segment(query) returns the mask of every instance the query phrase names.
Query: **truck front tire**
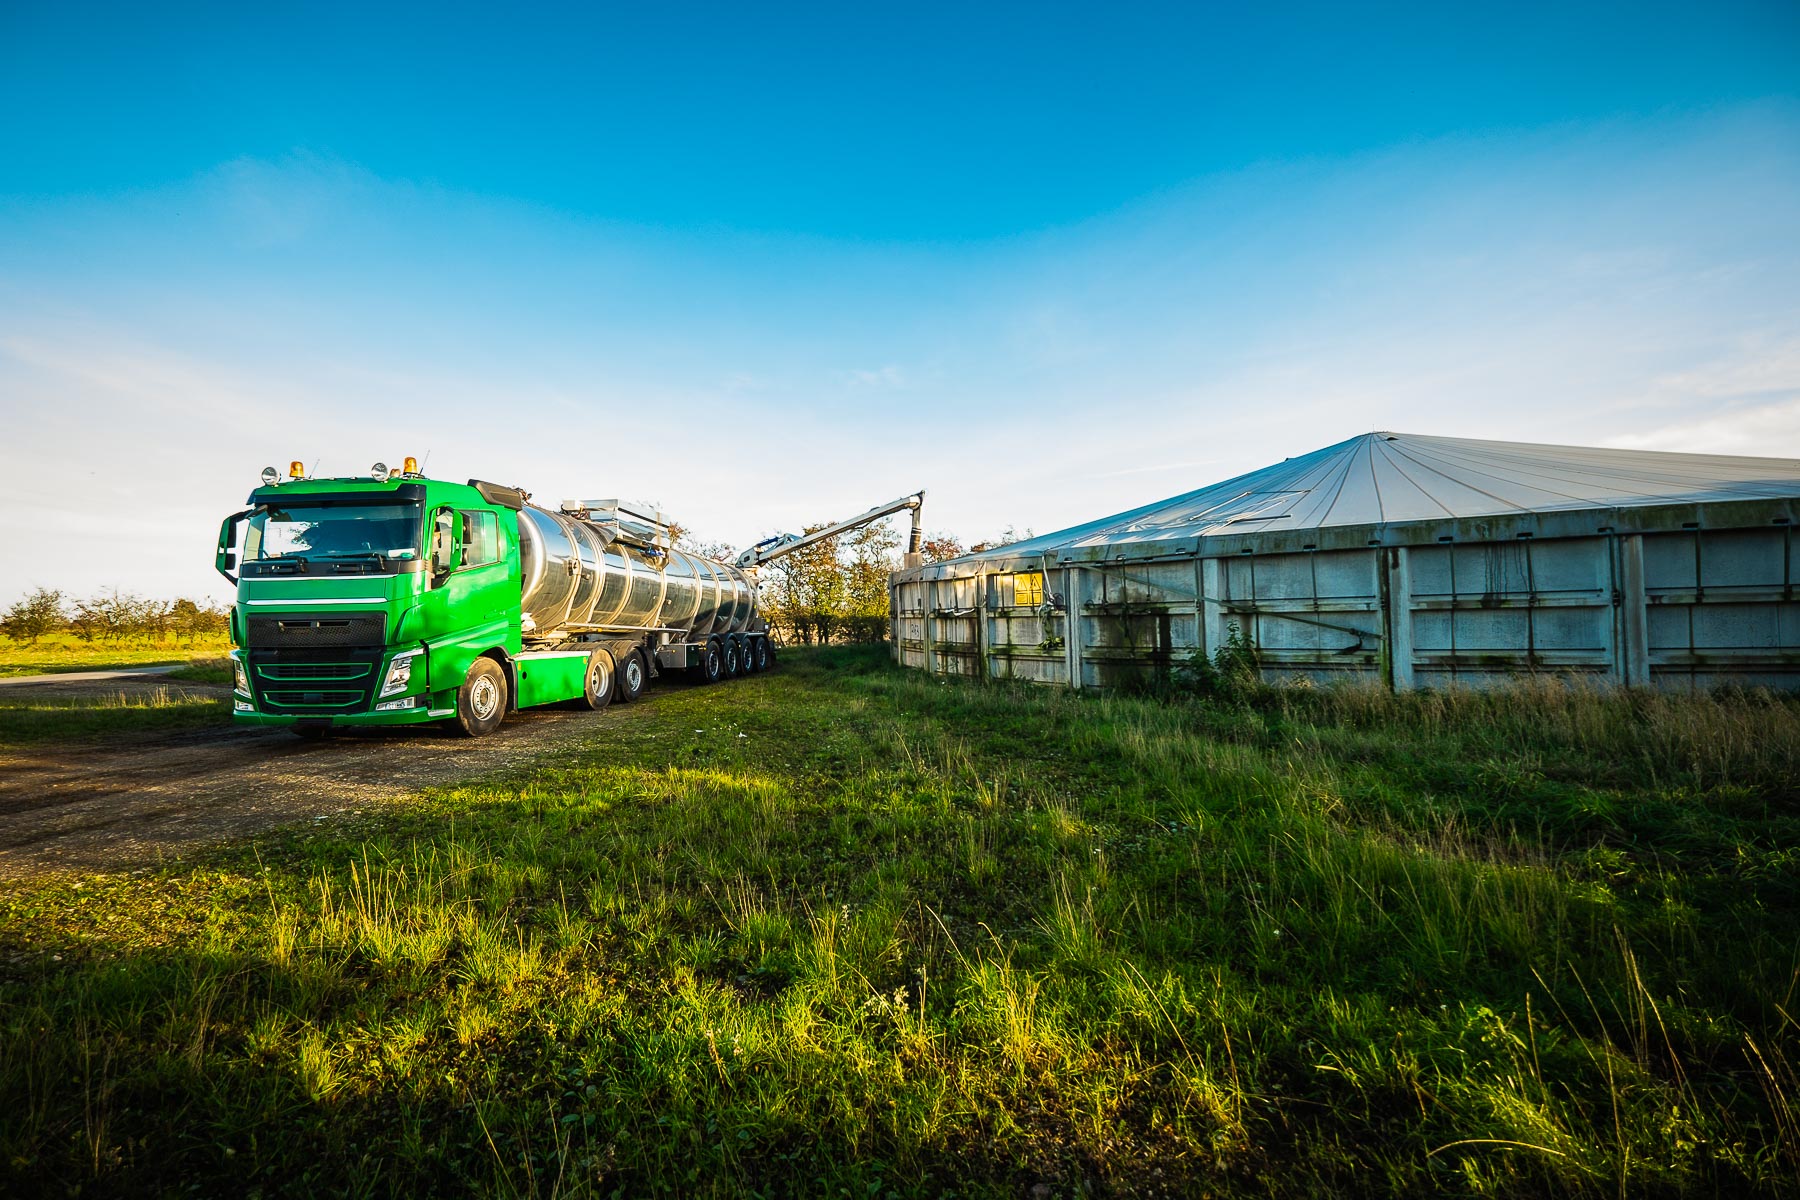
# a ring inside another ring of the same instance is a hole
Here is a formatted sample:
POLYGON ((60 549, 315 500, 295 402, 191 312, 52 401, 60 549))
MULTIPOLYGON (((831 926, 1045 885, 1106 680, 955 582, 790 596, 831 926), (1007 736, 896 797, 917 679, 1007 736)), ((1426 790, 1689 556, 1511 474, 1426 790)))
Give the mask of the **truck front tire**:
POLYGON ((508 691, 505 673, 491 658, 476 658, 470 668, 463 685, 458 689, 456 725, 461 734, 470 737, 485 736, 498 728, 505 716, 508 705, 508 691))

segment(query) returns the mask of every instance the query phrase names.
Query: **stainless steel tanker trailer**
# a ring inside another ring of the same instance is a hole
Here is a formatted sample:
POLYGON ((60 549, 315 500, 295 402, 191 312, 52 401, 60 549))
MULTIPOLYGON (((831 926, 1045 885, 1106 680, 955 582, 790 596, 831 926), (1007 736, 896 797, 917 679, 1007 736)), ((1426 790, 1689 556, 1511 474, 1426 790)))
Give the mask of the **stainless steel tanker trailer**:
POLYGON ((676 548, 672 528, 655 509, 612 501, 564 502, 556 511, 534 504, 523 490, 472 479, 467 485, 425 478, 410 457, 399 471, 378 462, 364 478, 313 479, 295 462, 286 479, 270 467, 244 509, 223 523, 214 564, 238 589, 232 619, 235 720, 318 735, 334 727, 451 721, 470 736, 492 732, 511 710, 573 700, 593 708, 636 699, 655 675, 679 670, 702 683, 767 670, 776 651, 758 607, 754 570, 764 563, 904 507, 914 510, 913 552, 917 547, 920 492, 808 536, 771 538, 729 564, 676 548))
MULTIPOLYGON (((558 512, 525 503, 518 510, 518 548, 521 576, 521 641, 532 646, 593 642, 641 644, 658 670, 686 670, 704 682, 767 669, 775 652, 759 612, 755 581, 741 568, 675 548, 670 527, 656 513, 635 510, 616 501, 565 502, 558 512)), ((634 680, 620 680, 625 690, 635 694, 634 680)), ((621 653, 622 670, 632 670, 621 653)))

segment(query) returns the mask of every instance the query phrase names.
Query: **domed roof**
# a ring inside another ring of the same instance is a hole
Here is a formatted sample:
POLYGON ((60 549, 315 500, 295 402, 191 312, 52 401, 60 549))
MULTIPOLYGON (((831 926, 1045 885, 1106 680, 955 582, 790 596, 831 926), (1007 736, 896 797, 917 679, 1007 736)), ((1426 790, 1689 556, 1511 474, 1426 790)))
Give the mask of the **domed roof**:
POLYGON ((986 555, 1015 555, 1178 539, 1536 513, 1800 496, 1800 460, 1561 446, 1372 432, 1222 482, 1098 520, 986 551, 986 555))

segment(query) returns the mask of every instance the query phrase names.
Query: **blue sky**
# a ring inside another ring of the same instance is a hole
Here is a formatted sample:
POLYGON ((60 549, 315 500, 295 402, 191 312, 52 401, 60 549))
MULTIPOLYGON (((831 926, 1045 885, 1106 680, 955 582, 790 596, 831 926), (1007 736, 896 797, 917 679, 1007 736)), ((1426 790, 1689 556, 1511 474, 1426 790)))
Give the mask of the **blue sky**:
POLYGON ((975 539, 1009 526, 1049 529, 1182 491, 1369 429, 1800 457, 1800 5, 1036 7, 547 10, 43 5, 12 2, 0 14, 0 150, 0 489, 0 602, 38 584, 173 593, 211 590, 210 538, 265 463, 301 458, 337 473, 429 450, 433 473, 517 481, 549 500, 619 494, 659 500, 705 536, 739 543, 927 486, 927 524, 975 539))

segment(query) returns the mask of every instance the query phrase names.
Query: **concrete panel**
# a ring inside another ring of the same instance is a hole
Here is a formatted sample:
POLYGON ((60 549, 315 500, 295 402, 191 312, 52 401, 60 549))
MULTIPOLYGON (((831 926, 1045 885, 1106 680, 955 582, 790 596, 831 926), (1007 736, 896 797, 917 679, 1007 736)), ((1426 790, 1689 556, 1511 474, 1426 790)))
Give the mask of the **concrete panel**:
POLYGON ((1647 639, 1649 650, 1652 656, 1671 650, 1686 652, 1692 649, 1690 606, 1684 605, 1677 606, 1655 605, 1647 610, 1647 639))
POLYGON ((1448 610, 1415 610, 1413 617, 1413 641, 1416 654, 1422 654, 1451 651, 1456 647, 1452 635, 1452 612, 1448 610))
POLYGON ((1521 608, 1505 609, 1494 608, 1457 611, 1454 616, 1456 647, 1464 652, 1496 652, 1512 650, 1524 651, 1528 642, 1528 610, 1521 608))
POLYGON ((1529 592, 1531 584, 1530 546, 1528 542, 1517 540, 1508 542, 1455 546, 1454 551, 1457 591, 1459 595, 1500 596, 1529 592))
POLYGON ((1693 649, 1697 651, 1735 648, 1772 650, 1780 646, 1779 606, 1774 604, 1733 603, 1696 605, 1692 612, 1693 649))
POLYGON ((1668 534, 1644 534, 1643 542, 1645 586, 1648 591, 1668 590, 1693 591, 1697 581, 1697 534, 1689 532, 1668 534))
POLYGON ((1570 607, 1540 608, 1533 611, 1533 645, 1540 652, 1580 652, 1606 657, 1610 662, 1609 637, 1612 611, 1608 608, 1570 607))
POLYGON ((991 620, 990 643, 996 647, 1005 646, 1022 649, 1037 649, 1045 639, 1045 621, 1037 615, 1036 610, 1009 610, 991 620))
POLYGON ((1375 550, 1354 550, 1350 551, 1323 551, 1303 556, 1310 562, 1317 581, 1316 594, 1321 600, 1359 598, 1372 600, 1380 594, 1377 576, 1378 559, 1375 550))
POLYGON ((1456 591, 1452 558, 1455 548, 1446 544, 1412 547, 1412 588, 1415 598, 1448 597, 1456 591))
POLYGON ((1782 585, 1783 580, 1785 529, 1769 529, 1708 531, 1701 534, 1701 585, 1707 589, 1763 588, 1782 585))
POLYGON ((979 597, 979 580, 975 578, 943 579, 937 582, 936 605, 941 610, 973 609, 976 605, 979 597))
POLYGON ((1611 584, 1610 540, 1600 538, 1532 542, 1529 546, 1532 591, 1542 597, 1610 594, 1611 584))

